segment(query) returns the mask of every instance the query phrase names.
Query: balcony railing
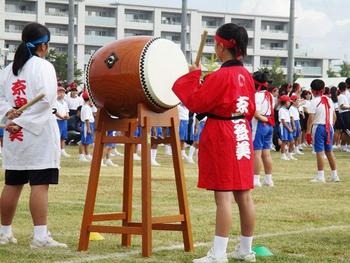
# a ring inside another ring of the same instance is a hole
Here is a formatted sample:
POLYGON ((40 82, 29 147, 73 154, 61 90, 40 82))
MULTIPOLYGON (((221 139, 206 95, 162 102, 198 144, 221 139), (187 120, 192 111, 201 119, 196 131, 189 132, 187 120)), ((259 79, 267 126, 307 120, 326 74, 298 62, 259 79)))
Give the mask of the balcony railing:
POLYGON ((126 18, 126 22, 139 23, 153 23, 153 21, 149 19, 142 19, 130 18, 126 18))
POLYGON ((5 12, 14 13, 29 14, 36 14, 36 10, 23 10, 16 8, 11 8, 7 6, 5 8, 5 12))
POLYGON ((46 11, 45 14, 51 16, 68 17, 66 16, 68 16, 68 12, 50 12, 46 11))
POLYGON ((263 27, 262 32, 275 33, 288 33, 288 31, 286 30, 280 30, 270 29, 264 28, 263 27))

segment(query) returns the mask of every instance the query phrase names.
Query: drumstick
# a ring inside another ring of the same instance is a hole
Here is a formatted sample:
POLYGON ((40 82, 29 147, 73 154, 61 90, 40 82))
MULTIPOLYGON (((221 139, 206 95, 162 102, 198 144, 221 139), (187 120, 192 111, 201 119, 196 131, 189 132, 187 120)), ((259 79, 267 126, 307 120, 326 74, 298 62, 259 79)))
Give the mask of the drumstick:
POLYGON ((201 36, 201 40, 199 48, 197 54, 195 62, 196 67, 197 66, 199 66, 200 62, 203 52, 204 47, 206 43, 208 32, 205 30, 204 30, 201 36))
MULTIPOLYGON (((17 111, 22 112, 33 105, 39 101, 46 96, 44 95, 46 94, 40 94, 33 99, 28 102, 17 110, 17 111)), ((7 126, 4 124, 0 124, 0 128, 4 128, 7 126)))
POLYGON ((22 112, 33 105, 39 101, 46 96, 45 95, 45 94, 42 93, 40 94, 33 99, 28 102, 17 110, 18 111, 22 112))

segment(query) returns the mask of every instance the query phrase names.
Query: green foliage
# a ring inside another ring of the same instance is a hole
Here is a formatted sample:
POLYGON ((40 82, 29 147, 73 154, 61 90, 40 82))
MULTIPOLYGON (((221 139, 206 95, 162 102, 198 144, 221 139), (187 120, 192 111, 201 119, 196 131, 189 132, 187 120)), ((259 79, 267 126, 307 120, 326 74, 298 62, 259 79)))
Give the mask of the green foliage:
POLYGON ((329 78, 336 77, 337 77, 337 73, 331 68, 330 68, 327 70, 327 74, 329 78))
POLYGON ((344 61, 342 65, 340 67, 341 69, 339 73, 340 75, 340 77, 350 77, 350 65, 344 61))
MULTIPOLYGON (((51 49, 50 49, 47 55, 46 59, 54 65, 56 71, 57 77, 62 83, 67 84, 67 67, 68 55, 65 53, 59 53, 55 51, 57 50, 51 49)), ((79 85, 83 84, 81 78, 83 74, 83 70, 77 69, 77 63, 75 59, 74 64, 74 81, 79 85)))
POLYGON ((271 84, 274 86, 280 86, 286 82, 285 77, 285 76, 281 67, 281 59, 278 57, 277 57, 274 62, 274 63, 271 68, 265 67, 259 69, 259 71, 264 72, 268 72, 269 76, 269 78, 272 82, 271 84))

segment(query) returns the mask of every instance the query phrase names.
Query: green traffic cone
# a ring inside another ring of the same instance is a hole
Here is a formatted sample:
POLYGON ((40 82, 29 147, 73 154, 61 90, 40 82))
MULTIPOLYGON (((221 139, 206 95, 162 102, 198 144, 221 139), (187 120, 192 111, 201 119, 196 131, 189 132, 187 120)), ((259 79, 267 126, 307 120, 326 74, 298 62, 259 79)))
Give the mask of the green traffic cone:
POLYGON ((272 256, 273 254, 267 247, 263 246, 256 246, 252 249, 256 254, 256 256, 266 257, 268 256, 272 256))

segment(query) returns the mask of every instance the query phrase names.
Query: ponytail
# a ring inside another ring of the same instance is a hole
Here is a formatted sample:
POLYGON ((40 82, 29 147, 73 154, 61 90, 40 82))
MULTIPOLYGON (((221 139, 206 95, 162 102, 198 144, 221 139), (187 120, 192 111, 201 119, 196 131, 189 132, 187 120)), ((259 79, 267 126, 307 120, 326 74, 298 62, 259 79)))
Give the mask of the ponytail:
POLYGON ((31 54, 26 45, 23 41, 18 47, 15 53, 12 67, 12 71, 15 76, 18 76, 20 70, 30 58, 31 56, 31 54))
POLYGON ((38 23, 28 23, 24 28, 22 32, 22 43, 18 47, 15 53, 14 59, 12 67, 12 71, 15 76, 19 76, 18 75, 20 71, 28 60, 34 55, 36 54, 37 47, 41 44, 50 42, 50 33, 47 27, 38 23))

